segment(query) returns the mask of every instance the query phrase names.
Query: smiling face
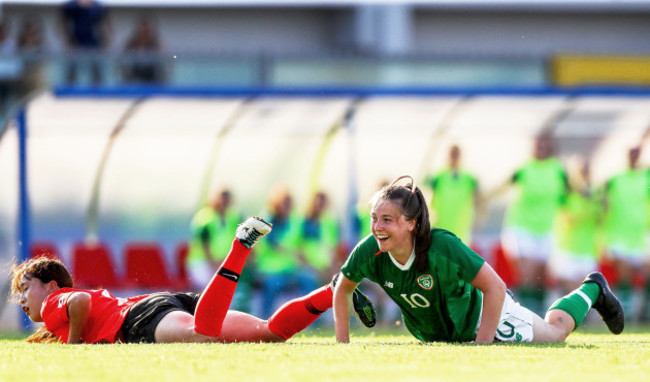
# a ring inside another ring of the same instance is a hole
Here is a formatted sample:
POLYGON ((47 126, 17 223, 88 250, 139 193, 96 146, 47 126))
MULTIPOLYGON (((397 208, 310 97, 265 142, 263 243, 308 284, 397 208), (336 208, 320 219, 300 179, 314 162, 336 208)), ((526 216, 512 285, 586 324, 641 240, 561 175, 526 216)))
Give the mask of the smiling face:
POLYGON ((414 238, 413 233, 415 226, 415 220, 407 220, 394 202, 386 200, 378 200, 373 206, 371 213, 371 231, 378 243, 379 247, 382 252, 390 252, 398 261, 408 259, 413 249, 413 242, 414 238))
POLYGON ((43 303, 47 296, 59 288, 55 280, 48 283, 44 283, 39 279, 26 274, 21 278, 20 285, 20 290, 21 290, 19 302, 23 310, 30 318, 33 322, 42 322, 41 309, 43 303))

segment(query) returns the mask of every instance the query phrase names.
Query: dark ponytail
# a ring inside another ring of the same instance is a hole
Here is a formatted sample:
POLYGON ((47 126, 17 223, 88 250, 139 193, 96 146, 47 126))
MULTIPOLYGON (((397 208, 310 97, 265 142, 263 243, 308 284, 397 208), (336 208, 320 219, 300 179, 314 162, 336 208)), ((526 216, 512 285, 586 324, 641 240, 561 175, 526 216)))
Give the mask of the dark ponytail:
POLYGON ((423 271, 428 266, 428 253, 431 243, 431 232, 428 208, 424 196, 411 176, 405 175, 397 178, 389 185, 381 189, 374 197, 373 204, 381 200, 385 200, 393 202, 404 216, 406 220, 417 220, 414 231, 415 245, 415 266, 417 271, 423 271), (411 181, 405 185, 396 184, 403 179, 408 179, 411 181))

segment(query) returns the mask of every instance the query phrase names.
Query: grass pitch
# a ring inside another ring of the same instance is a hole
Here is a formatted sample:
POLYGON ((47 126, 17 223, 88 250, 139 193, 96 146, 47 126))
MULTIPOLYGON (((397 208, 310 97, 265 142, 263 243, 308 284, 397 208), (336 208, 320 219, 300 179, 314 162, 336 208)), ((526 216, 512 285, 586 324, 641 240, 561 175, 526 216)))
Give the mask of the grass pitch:
POLYGON ((326 380, 383 381, 431 380, 478 381, 488 380, 509 381, 630 381, 650 381, 650 331, 647 327, 630 330, 618 336, 597 332, 580 331, 573 334, 566 344, 539 345, 529 344, 501 344, 482 346, 467 344, 419 343, 406 333, 359 330, 353 332, 352 344, 346 345, 336 344, 331 332, 306 332, 283 344, 166 344, 68 345, 56 344, 46 345, 28 344, 20 339, 0 339, 0 381, 85 381, 98 382, 119 380, 138 381, 177 381, 184 382, 207 381, 322 381, 326 380))

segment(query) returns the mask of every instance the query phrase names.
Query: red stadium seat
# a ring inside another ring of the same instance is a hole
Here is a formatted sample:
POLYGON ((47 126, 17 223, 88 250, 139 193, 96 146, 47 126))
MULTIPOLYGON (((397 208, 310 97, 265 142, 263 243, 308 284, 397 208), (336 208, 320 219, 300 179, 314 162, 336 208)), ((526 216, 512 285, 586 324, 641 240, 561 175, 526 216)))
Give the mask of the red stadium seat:
POLYGON ((76 243, 73 249, 72 256, 73 275, 77 287, 93 289, 121 287, 121 282, 116 274, 114 265, 110 251, 104 244, 98 243, 76 243))
POLYGON ((599 261, 598 265, 598 269, 605 277, 610 285, 616 285, 619 281, 619 276, 612 259, 607 256, 602 255, 599 261))
MULTIPOLYGON (((598 270, 604 275, 608 282, 611 286, 615 286, 621 282, 621 278, 616 267, 612 258, 604 254, 600 258, 598 265, 598 270)), ((642 268, 635 272, 631 281, 633 286, 641 288, 645 286, 647 282, 648 282, 642 268)))
POLYGON ((30 250, 30 257, 32 258, 45 257, 53 259, 60 259, 59 253, 54 243, 48 242, 40 242, 32 242, 30 250))
POLYGON ((165 262, 162 250, 158 244, 154 243, 131 243, 126 246, 125 251, 125 262, 127 282, 134 287, 149 288, 174 288, 175 284, 169 276, 165 262))
POLYGON ((507 255, 500 242, 498 242, 493 246, 492 260, 493 264, 491 264, 496 272, 506 284, 509 287, 517 287, 519 280, 516 265, 512 259, 507 255))
POLYGON ((187 273, 186 260, 189 253, 189 248, 188 243, 185 242, 178 245, 176 252, 176 263, 178 274, 178 282, 180 288, 185 289, 190 285, 189 278, 187 273))

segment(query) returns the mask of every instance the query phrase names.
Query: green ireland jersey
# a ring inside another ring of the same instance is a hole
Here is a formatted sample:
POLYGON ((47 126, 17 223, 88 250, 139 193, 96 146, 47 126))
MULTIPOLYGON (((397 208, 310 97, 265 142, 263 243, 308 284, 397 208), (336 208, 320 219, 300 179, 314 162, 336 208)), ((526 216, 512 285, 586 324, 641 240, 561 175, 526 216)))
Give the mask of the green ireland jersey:
POLYGON ((512 179, 519 187, 519 194, 508 210, 506 221, 506 225, 522 228, 532 233, 541 234, 546 234, 552 231, 558 210, 564 201, 568 185, 568 179, 560 161, 555 158, 550 158, 543 160, 533 160, 516 172, 512 179))
POLYGON ((606 232, 608 245, 633 252, 642 252, 645 247, 645 236, 647 220, 647 208, 649 188, 649 184, 646 171, 641 170, 629 170, 609 180, 606 186, 607 213, 606 218, 606 232))
POLYGON ((353 282, 360 282, 365 278, 379 284, 388 295, 400 308, 405 325, 412 335, 424 342, 438 341, 457 342, 475 340, 477 325, 482 306, 482 293, 469 284, 475 278, 485 260, 469 248, 450 231, 432 227, 431 234, 432 242, 428 254, 429 260, 426 269, 417 271, 413 262, 414 256, 403 266, 393 260, 389 253, 381 252, 374 237, 369 236, 357 245, 342 268, 342 273, 353 282))
POLYGON ((592 193, 585 195, 579 192, 573 191, 568 194, 566 202, 561 211, 561 217, 558 222, 558 228, 559 238, 558 245, 561 250, 572 256, 582 257, 587 256, 595 259, 598 252, 599 234, 600 233, 599 224, 602 214, 602 207, 597 195, 592 193))
POLYGON ((455 171, 448 169, 427 180, 427 184, 433 189, 433 198, 431 202, 431 207, 434 212, 432 224, 437 227, 449 230, 454 233, 466 243, 470 244, 471 238, 471 232, 475 206, 475 201, 474 197, 478 187, 478 181, 471 175, 464 172, 455 171))
POLYGON ((202 207, 195 215, 192 220, 191 227, 191 237, 189 247, 188 261, 190 264, 204 261, 208 258, 204 250, 203 242, 208 241, 213 260, 223 260, 229 252, 238 225, 241 221, 241 215, 233 209, 228 209, 222 218, 212 207, 202 207))

